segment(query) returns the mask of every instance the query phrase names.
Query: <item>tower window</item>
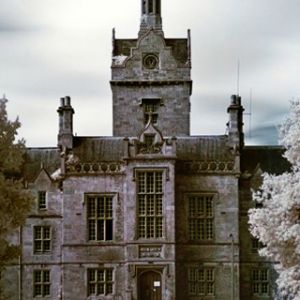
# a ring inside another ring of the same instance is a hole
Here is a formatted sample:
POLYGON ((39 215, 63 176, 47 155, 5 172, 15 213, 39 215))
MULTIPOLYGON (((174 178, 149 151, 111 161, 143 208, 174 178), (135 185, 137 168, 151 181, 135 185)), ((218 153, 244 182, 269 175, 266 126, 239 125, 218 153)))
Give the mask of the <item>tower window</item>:
POLYGON ((143 99, 142 102, 142 104, 144 112, 144 123, 146 124, 149 122, 150 116, 153 124, 157 124, 158 118, 158 111, 159 107, 160 99, 143 99))
POLYGON ((190 240, 212 240, 214 236, 214 228, 213 224, 214 220, 213 203, 213 195, 207 195, 193 195, 189 196, 188 201, 188 214, 189 236, 190 240))
POLYGON ((153 7, 153 0, 148 0, 149 9, 149 13, 153 13, 154 12, 153 7))
POLYGON ((113 239, 113 196, 102 195, 100 196, 87 196, 87 218, 88 236, 88 240, 101 241, 108 241, 113 239))
POLYGON ((139 172, 138 175, 137 192, 138 196, 138 238, 159 238, 163 236, 163 193, 162 176, 162 172, 154 171, 147 171, 145 172, 139 172))

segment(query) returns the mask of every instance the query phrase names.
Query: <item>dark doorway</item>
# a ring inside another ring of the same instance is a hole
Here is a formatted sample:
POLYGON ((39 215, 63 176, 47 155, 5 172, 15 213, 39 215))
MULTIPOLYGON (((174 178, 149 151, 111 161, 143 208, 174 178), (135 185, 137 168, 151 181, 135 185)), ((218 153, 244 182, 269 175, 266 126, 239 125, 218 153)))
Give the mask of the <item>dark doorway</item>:
POLYGON ((158 271, 148 270, 150 271, 145 271, 140 274, 138 280, 138 300, 162 300, 162 289, 161 284, 162 286, 161 277, 161 273, 158 271))

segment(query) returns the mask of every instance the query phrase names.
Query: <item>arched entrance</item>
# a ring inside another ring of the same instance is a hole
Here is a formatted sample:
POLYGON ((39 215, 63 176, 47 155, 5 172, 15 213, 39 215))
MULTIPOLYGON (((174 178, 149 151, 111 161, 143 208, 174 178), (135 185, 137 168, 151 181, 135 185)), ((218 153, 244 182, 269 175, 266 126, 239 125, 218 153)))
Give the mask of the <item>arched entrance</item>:
POLYGON ((161 279, 162 277, 160 272, 155 270, 145 270, 139 274, 138 281, 138 300, 162 300, 162 281, 161 279))

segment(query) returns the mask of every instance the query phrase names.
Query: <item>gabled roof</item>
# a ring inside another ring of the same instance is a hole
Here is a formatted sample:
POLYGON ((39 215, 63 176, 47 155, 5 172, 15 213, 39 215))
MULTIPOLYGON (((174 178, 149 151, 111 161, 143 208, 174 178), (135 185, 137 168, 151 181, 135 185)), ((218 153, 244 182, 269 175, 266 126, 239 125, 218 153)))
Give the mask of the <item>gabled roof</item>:
POLYGON ((241 168, 242 172, 247 171, 253 174, 258 165, 263 172, 267 172, 273 174, 280 174, 286 171, 289 171, 291 166, 288 161, 284 158, 282 156, 285 150, 282 146, 245 146, 242 152, 241 161, 241 168))

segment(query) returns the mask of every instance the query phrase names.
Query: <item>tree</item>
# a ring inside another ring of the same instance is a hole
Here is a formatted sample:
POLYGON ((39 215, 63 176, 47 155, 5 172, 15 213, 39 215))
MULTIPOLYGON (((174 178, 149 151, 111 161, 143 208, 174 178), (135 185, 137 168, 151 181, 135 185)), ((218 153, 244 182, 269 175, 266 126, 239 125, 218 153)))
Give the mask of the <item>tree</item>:
POLYGON ((23 156, 25 149, 25 141, 22 139, 17 141, 17 131, 21 125, 18 118, 14 121, 9 121, 8 119, 6 107, 7 99, 0 99, 0 273, 3 268, 5 263, 9 260, 15 258, 19 255, 19 250, 17 245, 12 245, 9 240, 9 236, 16 229, 25 222, 26 217, 31 207, 33 199, 32 195, 25 189, 21 176, 21 169, 23 162, 23 156))
POLYGON ((263 182, 260 190, 253 193, 253 200, 262 204, 262 208, 249 209, 249 221, 251 234, 262 242, 264 246, 259 252, 260 255, 271 259, 277 262, 275 267, 279 275, 277 282, 279 292, 284 299, 300 299, 300 102, 291 102, 290 112, 288 116, 280 127, 279 132, 280 142, 286 149, 284 156, 291 164, 291 171, 279 175, 263 174, 263 182))

